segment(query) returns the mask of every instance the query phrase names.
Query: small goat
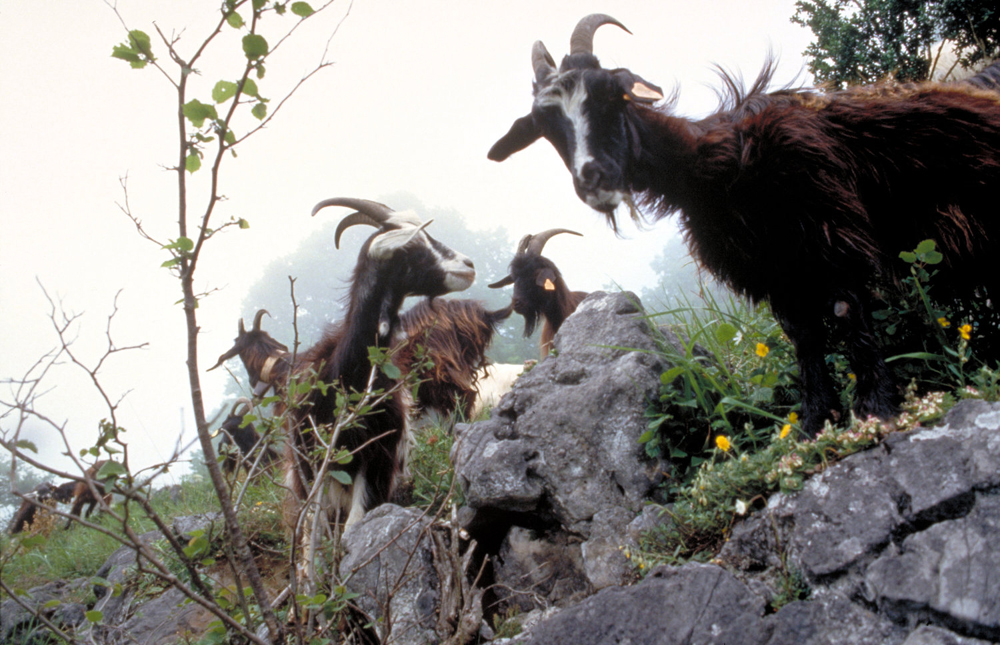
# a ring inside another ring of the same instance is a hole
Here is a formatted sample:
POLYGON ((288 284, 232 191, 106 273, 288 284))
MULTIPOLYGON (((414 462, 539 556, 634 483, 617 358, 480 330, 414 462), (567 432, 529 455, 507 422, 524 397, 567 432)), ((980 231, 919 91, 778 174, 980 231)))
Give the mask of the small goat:
POLYGON ((248 374, 255 398, 261 397, 273 386, 284 385, 291 370, 291 355, 286 346, 276 340, 260 328, 262 317, 269 312, 261 308, 255 315, 252 329, 248 333, 241 318, 238 324, 238 334, 232 347, 221 355, 215 365, 206 371, 211 371, 219 367, 232 357, 239 356, 248 374))
MULTIPOLYGON (((349 227, 365 223, 378 229, 361 247, 350 286, 345 319, 328 329, 318 343, 303 353, 295 372, 314 371, 322 382, 339 386, 315 390, 291 413, 286 463, 287 483, 299 500, 306 499, 314 474, 313 452, 317 445, 316 432, 307 430, 336 422, 338 389, 360 393, 370 388, 387 392, 399 383, 381 370, 373 370, 369 355, 369 346, 389 348, 400 326, 399 309, 406 296, 433 297, 468 288, 476 276, 472 261, 429 236, 424 229, 428 226, 412 213, 398 213, 383 204, 360 199, 334 198, 317 203, 312 214, 332 205, 357 209, 339 223, 334 239, 338 249, 341 234, 349 227)), ((367 510, 390 499, 399 473, 404 469, 408 442, 408 402, 402 391, 387 397, 352 427, 343 428, 336 443, 354 454, 352 461, 343 467, 353 480, 347 489, 332 481, 334 504, 347 515, 347 527, 360 520, 367 510)))
MULTIPOLYGON (((421 301, 400 316, 400 324, 393 342, 393 362, 405 374, 409 374, 418 358, 418 347, 423 347, 423 356, 433 364, 431 368, 416 375, 421 380, 416 393, 416 409, 446 417, 457 409, 468 418, 478 390, 477 370, 487 364, 485 353, 492 341, 499 324, 513 313, 512 306, 489 312, 481 301, 433 298, 421 301)), ((261 395, 271 387, 282 389, 291 369, 291 356, 285 346, 260 328, 261 317, 267 312, 260 309, 256 314, 253 328, 248 332, 241 321, 233 347, 223 353, 211 369, 215 369, 232 357, 239 356, 247 372, 256 395, 261 395)))
POLYGON ((510 265, 508 276, 490 285, 489 288, 500 288, 514 284, 512 303, 514 310, 525 318, 524 337, 532 336, 539 318, 543 319, 540 341, 540 357, 545 358, 550 352, 554 336, 566 318, 574 312, 579 304, 588 294, 580 291, 570 291, 564 281, 559 270, 552 261, 540 255, 546 243, 554 235, 562 233, 581 234, 567 229, 551 229, 535 235, 526 235, 520 242, 515 256, 510 265))
MULTIPOLYGON (((75 482, 73 490, 73 504, 69 514, 80 519, 83 507, 88 506, 84 518, 89 518, 99 501, 92 490, 89 484, 92 484, 98 495, 102 498, 105 505, 109 505, 111 501, 111 493, 106 493, 104 485, 95 479, 98 473, 109 460, 99 460, 85 470, 82 481, 75 482)), ((65 527, 68 529, 72 523, 72 519, 68 519, 65 527)))
POLYGON ((880 352, 869 318, 872 280, 890 284, 906 268, 896 257, 927 239, 935 240, 944 257, 942 281, 959 293, 963 287, 983 287, 995 304, 1000 288, 994 260, 1000 249, 997 191, 1000 177, 1000 62, 963 83, 890 85, 825 93, 803 90, 765 91, 773 72, 770 60, 750 90, 723 73, 730 98, 719 112, 697 122, 652 107, 663 91, 626 69, 603 69, 593 53, 593 33, 603 24, 623 25, 612 17, 597 13, 581 20, 572 34, 570 51, 558 69, 541 41, 533 45, 534 99, 531 115, 520 118, 487 154, 498 162, 543 137, 552 143, 570 170, 578 196, 616 227, 615 208, 634 197, 654 221, 678 211, 692 255, 715 276, 751 300, 767 302, 795 347, 803 390, 802 415, 804 431, 812 437, 839 411, 838 399, 824 361, 828 339, 824 321, 836 312, 847 324, 846 354, 858 379, 854 410, 861 416, 889 417, 897 411, 898 390, 880 352))
POLYGON ((37 520, 39 508, 47 508, 56 503, 69 503, 73 498, 73 493, 75 486, 75 482, 67 482, 57 487, 47 482, 43 482, 35 487, 32 491, 24 495, 21 504, 8 525, 7 532, 12 535, 22 532, 30 527, 37 520))
MULTIPOLYGON (((242 465, 249 474, 254 463, 254 452, 261 440, 253 423, 243 424, 244 417, 252 412, 253 404, 248 398, 241 397, 234 403, 228 416, 222 423, 218 432, 223 435, 219 443, 219 452, 225 456, 222 465, 224 473, 230 476, 242 465)), ((266 468, 279 458, 277 454, 271 446, 264 446, 259 462, 261 468, 266 468)))

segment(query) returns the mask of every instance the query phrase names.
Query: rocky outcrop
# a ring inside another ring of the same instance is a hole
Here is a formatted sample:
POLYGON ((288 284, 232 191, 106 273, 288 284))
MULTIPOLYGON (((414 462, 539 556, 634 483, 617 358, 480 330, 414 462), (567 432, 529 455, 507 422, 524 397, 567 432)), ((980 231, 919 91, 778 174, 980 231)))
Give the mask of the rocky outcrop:
POLYGON ((645 318, 634 294, 597 292, 585 299, 556 335, 553 355, 522 375, 486 421, 457 427, 452 459, 468 505, 464 523, 473 535, 488 544, 491 536, 509 536, 497 559, 498 575, 522 608, 531 595, 518 592, 549 586, 561 600, 627 582, 633 573, 620 551, 620 537, 659 483, 661 464, 645 457, 638 439, 648 426, 644 415, 650 400, 658 395, 660 374, 666 369, 659 333, 645 318), (551 544, 565 545, 564 567, 544 567, 536 553, 551 551, 551 544), (531 530, 509 532, 512 525, 531 530), (524 554, 511 562, 511 554, 524 554))

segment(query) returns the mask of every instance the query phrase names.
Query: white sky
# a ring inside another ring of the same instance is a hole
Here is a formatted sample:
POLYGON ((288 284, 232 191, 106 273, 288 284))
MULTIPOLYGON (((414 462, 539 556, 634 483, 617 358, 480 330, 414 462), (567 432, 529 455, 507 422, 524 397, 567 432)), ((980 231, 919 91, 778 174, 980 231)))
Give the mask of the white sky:
MULTIPOLYGON (((566 52, 572 26, 585 14, 604 11, 622 21, 634 36, 608 25, 598 30, 594 50, 605 67, 626 67, 667 89, 680 84, 679 114, 700 118, 716 107, 714 62, 754 78, 769 49, 780 57, 776 82, 809 82, 801 55, 812 34, 791 22, 795 0, 588 0, 475 2, 464 0, 339 0, 335 7, 300 30, 268 65, 260 93, 275 99, 318 62, 329 36, 351 8, 331 44, 328 57, 336 63, 302 88, 268 129, 251 138, 223 168, 222 192, 228 199, 216 210, 215 225, 236 216, 249 220, 250 230, 230 230, 210 243, 199 269, 198 288, 219 290, 200 304, 200 369, 205 370, 231 343, 242 299, 268 262, 289 252, 337 213, 310 219, 311 205, 332 195, 376 199, 399 190, 414 194, 427 205, 458 209, 473 227, 506 226, 512 239, 555 226, 576 229, 586 237, 545 249, 574 289, 595 290, 612 281, 636 292, 654 281, 649 263, 675 229, 667 222, 645 233, 625 224, 626 239, 616 239, 601 217, 577 199, 568 173, 552 147, 543 141, 499 164, 486 160, 486 151, 531 104, 531 43, 541 38, 558 63, 566 52)), ((176 175, 165 170, 177 157, 174 90, 155 69, 135 70, 109 55, 126 33, 112 10, 99 0, 39 4, 36 0, 5 0, 0 7, 0 121, 4 124, 0 162, 0 379, 18 378, 57 342, 39 282, 71 312, 83 314, 74 331, 74 350, 91 366, 106 346, 105 327, 120 290, 112 334, 117 346, 148 343, 147 349, 116 354, 105 363, 99 376, 112 401, 126 395, 119 409, 133 469, 166 459, 180 436, 185 443, 195 436, 185 364, 185 334, 178 282, 160 265, 169 255, 138 236, 117 205, 125 200, 119 181, 127 173, 130 207, 157 239, 176 238, 176 175)), ((118 0, 118 8, 128 25, 153 35, 154 51, 172 72, 152 21, 167 34, 183 31, 180 49, 188 55, 216 20, 211 0, 118 0)), ((40 409, 66 427, 74 452, 93 443, 107 409, 78 369, 67 366, 51 373, 40 409)), ((240 55, 211 55, 203 60, 189 96, 207 102, 217 79, 236 80, 242 65, 237 33, 230 29, 228 49, 240 55)), ((220 370, 201 376, 208 410, 219 403, 228 374, 220 370)), ((57 435, 33 436, 49 462, 65 464, 57 435)), ((204 209, 203 190, 191 197, 194 214, 204 209)), ((447 230, 431 231, 447 243, 447 230)))

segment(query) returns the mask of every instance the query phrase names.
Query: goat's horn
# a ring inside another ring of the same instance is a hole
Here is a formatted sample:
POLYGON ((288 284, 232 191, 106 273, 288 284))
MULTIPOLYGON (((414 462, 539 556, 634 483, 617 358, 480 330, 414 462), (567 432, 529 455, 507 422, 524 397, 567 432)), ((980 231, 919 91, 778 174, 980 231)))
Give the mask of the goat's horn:
POLYGON ((593 42, 594 34, 599 27, 605 24, 614 24, 630 34, 632 33, 627 28, 614 18, 605 14, 592 14, 581 19, 575 28, 571 36, 570 43, 570 55, 581 53, 593 54, 593 42))
POLYGON ((548 77, 556 72, 555 63, 553 59, 543 44, 540 40, 534 43, 531 54, 532 65, 537 83, 543 83, 548 77))
POLYGON ((339 223, 335 233, 335 247, 339 250, 339 242, 342 232, 351 226, 363 224, 381 228, 394 211, 384 204, 368 200, 352 198, 331 198, 320 202, 311 210, 314 217, 320 209, 330 206, 342 206, 353 208, 357 211, 347 216, 339 223))
POLYGON ((270 316, 269 312, 264 309, 260 309, 256 314, 254 320, 253 331, 255 332, 260 331, 260 327, 262 318, 265 314, 270 316))
POLYGON ((558 234, 565 233, 581 236, 583 235, 579 233, 571 230, 561 229, 550 229, 529 237, 530 239, 524 252, 530 255, 540 255, 545 245, 550 238, 558 234))
POLYGON ((239 406, 245 405, 248 413, 252 408, 252 402, 248 398, 244 397, 239 397, 234 403, 229 414, 230 416, 234 416, 239 406))

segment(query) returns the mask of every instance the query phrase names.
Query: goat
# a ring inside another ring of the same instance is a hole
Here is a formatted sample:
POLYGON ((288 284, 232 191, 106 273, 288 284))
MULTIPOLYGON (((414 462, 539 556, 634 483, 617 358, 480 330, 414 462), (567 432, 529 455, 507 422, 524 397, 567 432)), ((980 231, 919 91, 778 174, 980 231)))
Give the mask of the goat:
POLYGON ((242 317, 238 324, 238 334, 232 347, 221 355, 215 365, 206 371, 211 371, 219 367, 232 357, 239 356, 249 376, 255 397, 263 396, 272 386, 285 383, 291 370, 291 355, 286 346, 276 340, 260 328, 262 317, 269 312, 262 309, 257 311, 251 331, 246 331, 242 317))
MULTIPOLYGON (((401 315, 399 328, 393 341, 393 361, 403 374, 409 374, 418 359, 418 346, 423 348, 423 357, 431 362, 431 367, 416 374, 421 380, 416 393, 416 407, 421 411, 447 416, 457 409, 468 418, 477 395, 477 370, 487 364, 485 353, 492 341, 499 324, 514 312, 511 306, 494 311, 487 310, 481 301, 437 298, 422 301, 401 315)), ((221 354, 213 370, 232 357, 239 356, 247 372, 256 395, 261 395, 273 386, 281 390, 292 368, 291 357, 286 347, 259 328, 264 309, 256 313, 253 329, 247 332, 241 320, 233 347, 221 354)))
POLYGON ((604 23, 625 27, 612 17, 597 13, 581 20, 572 34, 570 51, 557 70, 542 42, 535 42, 532 55, 535 79, 532 113, 519 119, 487 154, 498 162, 543 137, 553 144, 571 173, 577 195, 617 229, 615 210, 623 201, 640 204, 654 222, 677 211, 692 255, 716 277, 753 302, 767 302, 795 348, 802 387, 802 425, 807 436, 817 435, 825 420, 839 415, 838 399, 824 361, 828 337, 824 322, 833 312, 847 323, 846 355, 858 377, 854 411, 860 416, 891 417, 897 410, 899 392, 881 355, 868 316, 871 280, 891 283, 903 276, 897 253, 913 249, 924 239, 936 240, 955 289, 964 284, 982 287, 995 300, 1000 294, 994 256, 1000 249, 1000 218, 996 214, 1000 164, 1000 62, 963 83, 887 85, 830 92, 786 89, 766 94, 774 68, 770 59, 749 92, 735 78, 721 73, 730 96, 718 113, 696 122, 651 106, 664 97, 661 90, 626 69, 603 69, 592 52, 594 31, 604 23))
POLYGON ((47 482, 43 482, 35 487, 32 491, 24 495, 21 504, 8 525, 7 532, 11 535, 19 533, 29 528, 35 521, 38 516, 38 511, 40 507, 44 508, 56 503, 67 503, 72 500, 75 482, 68 482, 59 486, 55 486, 47 482))
MULTIPOLYGON (((245 416, 251 413, 253 405, 249 399, 241 397, 234 403, 228 416, 222 423, 218 432, 222 434, 219 444, 219 452, 224 454, 223 471, 230 477, 242 464, 249 474, 254 461, 253 454, 259 443, 260 438, 253 423, 243 424, 245 416)), ((265 468, 278 459, 277 453, 269 446, 264 446, 259 461, 261 467, 265 468)))
MULTIPOLYGON (((109 460, 99 460, 85 470, 82 480, 75 482, 73 490, 73 504, 69 515, 80 518, 83 507, 88 506, 84 518, 89 518, 100 500, 95 496, 94 491, 101 497, 105 505, 109 505, 111 501, 111 493, 106 493, 104 485, 95 479, 98 473, 109 460)), ((66 523, 67 530, 72 523, 72 517, 66 523)))
MULTIPOLYGON (((433 297, 468 288, 476 277, 473 262, 426 234, 426 224, 413 213, 397 212, 378 202, 347 198, 330 198, 315 205, 312 215, 329 206, 345 206, 356 210, 341 221, 334 236, 337 249, 343 230, 362 223, 378 229, 361 247, 349 289, 346 315, 339 323, 328 328, 318 343, 303 353, 296 374, 315 373, 321 382, 339 387, 316 387, 289 415, 290 438, 286 443, 286 483, 299 500, 305 500, 315 477, 313 453, 317 443, 315 428, 336 422, 339 391, 362 392, 370 388, 387 392, 399 383, 383 370, 373 370, 368 346, 388 348, 400 327, 399 308, 407 296, 433 297)), ((404 467, 408 445, 408 401, 401 390, 377 402, 355 425, 341 429, 336 445, 353 453, 353 459, 342 467, 353 480, 347 488, 331 481, 333 502, 347 515, 345 527, 358 522, 367 510, 388 500, 404 467)))
POLYGON ((535 235, 526 235, 520 242, 514 258, 510 264, 508 276, 490 285, 489 288, 500 288, 514 284, 512 304, 515 311, 525 318, 524 337, 533 335, 539 316, 543 319, 540 341, 540 358, 545 358, 551 349, 554 336, 566 318, 575 311, 578 305, 589 294, 581 291, 570 291, 564 281, 559 270, 552 261, 541 255, 544 246, 551 237, 560 233, 581 234, 567 229, 551 229, 535 235))
POLYGON ((488 364, 486 353, 500 323, 512 314, 512 306, 489 312, 481 301, 454 299, 432 299, 422 301, 401 315, 394 362, 405 374, 417 367, 416 375, 420 380, 415 393, 416 405, 420 412, 447 416, 456 410, 468 419, 478 395, 478 372, 488 364), (428 370, 421 369, 418 357, 419 348, 423 349, 423 355, 431 364, 428 370))

